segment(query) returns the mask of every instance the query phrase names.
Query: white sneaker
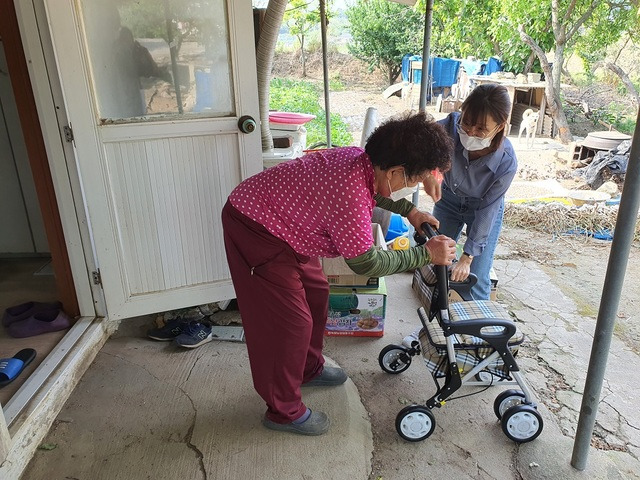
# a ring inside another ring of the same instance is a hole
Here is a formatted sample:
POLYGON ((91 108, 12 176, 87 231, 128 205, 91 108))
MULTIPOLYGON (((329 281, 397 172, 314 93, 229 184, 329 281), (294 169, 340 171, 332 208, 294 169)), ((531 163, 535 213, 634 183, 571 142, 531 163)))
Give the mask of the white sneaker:
POLYGON ((411 348, 412 344, 412 342, 417 341, 419 342, 419 330, 416 330, 409 335, 403 338, 402 343, 403 346, 407 348, 411 348))

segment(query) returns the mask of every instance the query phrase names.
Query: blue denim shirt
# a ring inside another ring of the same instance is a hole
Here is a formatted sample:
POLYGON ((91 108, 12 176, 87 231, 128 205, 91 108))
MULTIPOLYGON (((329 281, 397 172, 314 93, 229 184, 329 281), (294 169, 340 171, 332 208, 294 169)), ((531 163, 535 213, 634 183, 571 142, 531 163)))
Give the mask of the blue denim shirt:
POLYGON ((445 127, 454 142, 454 152, 451 169, 444 174, 443 184, 457 196, 463 198, 476 199, 477 208, 472 226, 467 232, 467 239, 464 250, 471 255, 481 255, 505 194, 511 183, 517 171, 517 161, 515 152, 508 138, 504 138, 502 144, 496 151, 472 161, 468 160, 468 151, 464 149, 460 141, 456 126, 460 116, 460 112, 454 112, 438 122, 445 127))

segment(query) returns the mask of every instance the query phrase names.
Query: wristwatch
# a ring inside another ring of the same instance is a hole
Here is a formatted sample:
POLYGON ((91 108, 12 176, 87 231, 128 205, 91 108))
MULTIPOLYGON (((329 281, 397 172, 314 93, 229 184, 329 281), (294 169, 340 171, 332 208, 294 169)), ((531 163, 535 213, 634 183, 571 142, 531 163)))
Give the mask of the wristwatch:
POLYGON ((474 256, 467 253, 468 252, 463 252, 462 256, 463 255, 469 257, 472 261, 474 257, 474 256))

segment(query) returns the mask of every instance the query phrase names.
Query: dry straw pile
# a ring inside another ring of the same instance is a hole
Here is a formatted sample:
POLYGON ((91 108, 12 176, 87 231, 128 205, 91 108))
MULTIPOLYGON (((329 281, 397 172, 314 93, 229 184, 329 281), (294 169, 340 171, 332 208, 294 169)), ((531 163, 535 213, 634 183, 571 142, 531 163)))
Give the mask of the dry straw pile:
MULTIPOLYGON (((591 235, 608 231, 613 233, 618 212, 618 206, 592 205, 583 205, 579 207, 569 206, 559 202, 543 203, 511 203, 507 202, 505 206, 504 224, 508 226, 528 229, 556 235, 579 234, 591 235)), ((636 222, 634 241, 640 241, 640 222, 636 222)))

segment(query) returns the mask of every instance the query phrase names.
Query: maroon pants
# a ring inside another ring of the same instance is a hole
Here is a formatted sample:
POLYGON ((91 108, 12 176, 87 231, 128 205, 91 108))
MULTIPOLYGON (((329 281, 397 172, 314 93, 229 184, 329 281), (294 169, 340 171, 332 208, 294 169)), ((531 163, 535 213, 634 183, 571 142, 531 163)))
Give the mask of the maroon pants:
POLYGON ((261 225, 245 216, 227 202, 222 212, 225 249, 244 329, 254 386, 267 405, 267 418, 278 423, 289 423, 303 415, 306 410, 301 398, 301 384, 310 380, 322 372, 324 361, 322 351, 324 330, 328 312, 329 287, 318 258, 311 258, 298 254, 285 242, 272 235, 261 225))

